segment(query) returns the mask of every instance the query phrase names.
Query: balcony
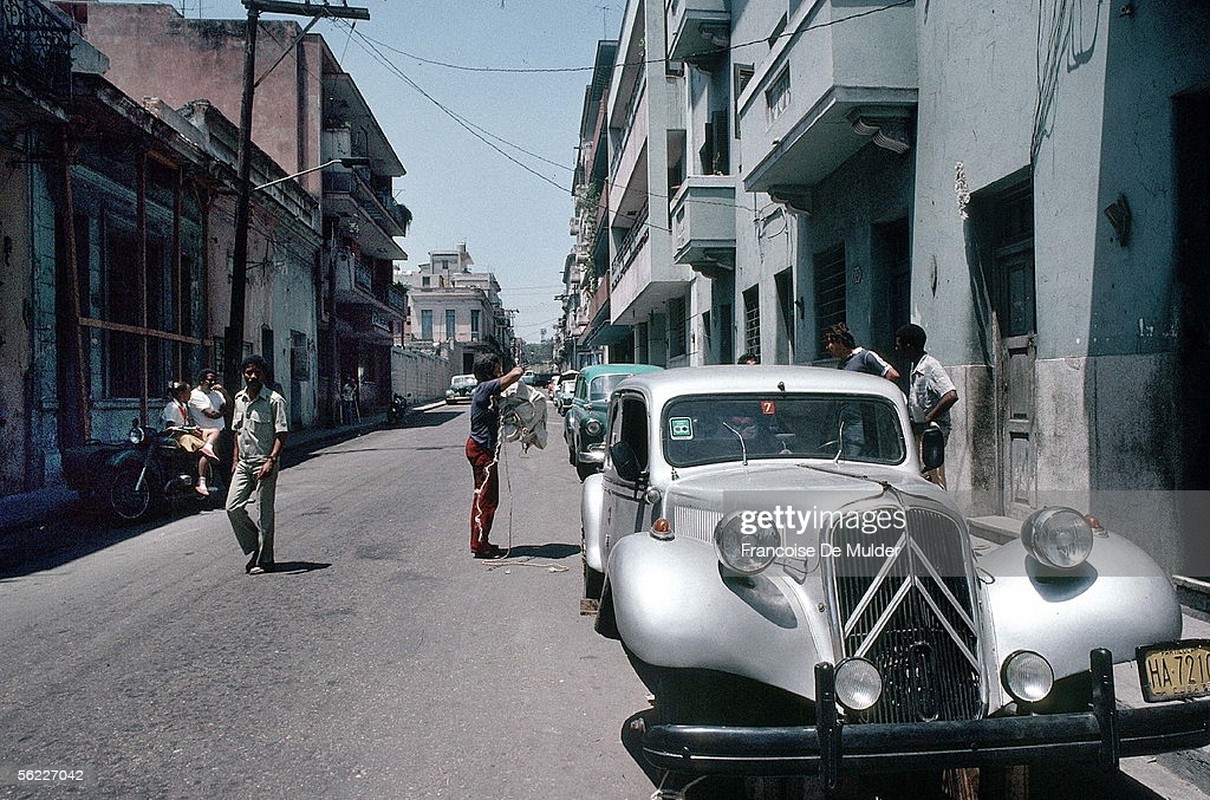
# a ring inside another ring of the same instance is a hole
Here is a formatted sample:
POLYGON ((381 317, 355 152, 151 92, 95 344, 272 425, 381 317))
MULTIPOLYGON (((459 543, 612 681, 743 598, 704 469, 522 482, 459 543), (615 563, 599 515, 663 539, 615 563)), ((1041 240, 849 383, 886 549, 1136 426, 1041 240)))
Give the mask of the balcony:
POLYGON ((883 5, 871 0, 845 1, 819 0, 800 4, 786 30, 801 32, 781 37, 753 77, 740 100, 743 164, 750 165, 744 180, 745 190, 777 193, 778 187, 813 186, 869 142, 903 154, 913 146, 913 120, 917 97, 916 8, 912 5, 893 7, 863 17, 854 15, 883 5), (821 27, 848 17, 844 24, 821 27))
POLYGON ((716 278, 734 270, 736 241, 736 212, 735 193, 737 178, 733 176, 688 176, 672 201, 672 244, 675 262, 688 265, 708 278, 716 278))
POLYGON ((40 3, 28 2, 0 3, 0 72, 13 71, 30 87, 35 87, 59 98, 65 98, 70 94, 72 62, 71 25, 63 14, 40 3))
POLYGON ((385 260, 406 260, 407 254, 394 242, 394 237, 405 235, 411 215, 407 209, 391 200, 389 205, 385 205, 378 195, 356 171, 333 169, 323 172, 323 185, 325 212, 337 214, 356 221, 357 237, 362 249, 373 257, 385 260))
POLYGON ((665 7, 668 35, 668 58, 673 61, 683 61, 725 52, 729 44, 730 14, 728 0, 666 0, 665 7))
POLYGON ((622 239, 610 268, 610 311, 613 323, 629 325, 641 320, 652 312, 661 312, 667 300, 683 294, 692 276, 690 271, 672 260, 670 234, 662 227, 666 218, 661 212, 659 221, 649 224, 646 209, 637 216, 635 224, 622 239))

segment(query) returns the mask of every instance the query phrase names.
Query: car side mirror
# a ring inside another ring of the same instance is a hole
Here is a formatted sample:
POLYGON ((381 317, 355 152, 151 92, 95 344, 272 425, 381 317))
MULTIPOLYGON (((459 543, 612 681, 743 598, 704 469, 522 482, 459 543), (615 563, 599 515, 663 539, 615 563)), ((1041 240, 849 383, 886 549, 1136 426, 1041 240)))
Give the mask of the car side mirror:
POLYGON ((921 436, 923 466, 926 471, 935 469, 944 465, 945 459, 945 440, 943 432, 939 427, 928 427, 921 436))
POLYGON ((642 470, 632 446, 623 439, 611 445, 609 449, 611 459, 615 470, 622 479, 628 482, 636 482, 641 478, 642 470))

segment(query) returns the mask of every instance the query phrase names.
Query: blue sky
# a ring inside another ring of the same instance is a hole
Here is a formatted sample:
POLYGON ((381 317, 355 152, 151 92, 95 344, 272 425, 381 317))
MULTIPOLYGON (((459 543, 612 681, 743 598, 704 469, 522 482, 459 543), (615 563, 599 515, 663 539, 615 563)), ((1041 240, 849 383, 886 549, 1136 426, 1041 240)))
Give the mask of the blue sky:
MULTIPOLYGON (((572 242, 566 225, 573 212, 570 190, 584 89, 590 79, 598 39, 617 37, 625 0, 348 0, 348 4, 369 9, 371 20, 358 22, 352 35, 344 21, 320 21, 315 27, 359 86, 409 173, 395 183, 396 197, 414 213, 414 224, 402 243, 412 268, 427 260, 427 253, 465 242, 478 270, 493 270, 501 284, 504 306, 520 310, 515 322, 518 336, 536 342, 543 326, 550 336, 559 315, 560 274, 572 242), (396 73, 396 69, 451 111, 484 131, 483 136, 543 178, 516 164, 467 131, 396 73), (469 72, 425 63, 385 47, 423 59, 473 67, 539 69, 585 68, 577 71, 538 73, 469 72), (370 53, 371 48, 394 65, 392 69, 370 53)), ((170 4, 189 17, 244 18, 247 14, 240 0, 174 0, 170 4)))

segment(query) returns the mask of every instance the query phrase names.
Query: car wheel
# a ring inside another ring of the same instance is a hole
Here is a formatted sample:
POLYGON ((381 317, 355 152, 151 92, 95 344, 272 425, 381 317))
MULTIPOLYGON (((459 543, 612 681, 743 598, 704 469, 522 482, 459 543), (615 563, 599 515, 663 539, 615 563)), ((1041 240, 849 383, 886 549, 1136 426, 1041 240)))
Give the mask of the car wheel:
POLYGON ((576 464, 576 468, 577 474, 581 482, 585 480, 589 476, 599 471, 597 465, 589 463, 591 464, 576 464))
POLYGON ((597 600, 601 600, 604 578, 602 573, 589 567, 585 561, 583 561, 583 585, 584 597, 588 599, 597 600))
POLYGON ((575 466, 577 462, 576 461, 576 448, 573 442, 568 444, 568 458, 569 464, 575 466))
POLYGON ((150 476, 144 476, 142 464, 131 463, 118 468, 110 482, 107 493, 110 508, 116 517, 122 520, 133 522, 145 517, 151 509, 151 487, 150 476))

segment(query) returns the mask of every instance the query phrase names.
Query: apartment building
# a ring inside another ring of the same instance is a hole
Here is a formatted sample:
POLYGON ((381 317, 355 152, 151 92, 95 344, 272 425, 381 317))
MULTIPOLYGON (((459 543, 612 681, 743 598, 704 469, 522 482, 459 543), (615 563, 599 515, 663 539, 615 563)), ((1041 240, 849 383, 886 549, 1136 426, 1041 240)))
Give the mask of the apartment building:
MULTIPOLYGON (((317 355, 315 401, 325 420, 335 419, 338 380, 353 374, 360 380, 362 404, 371 409, 384 406, 390 398, 391 348, 402 334, 406 311, 404 294, 393 282, 393 263, 408 258, 395 239, 406 235, 412 212, 393 199, 393 180, 406 172, 351 75, 344 71, 322 36, 307 33, 294 21, 260 21, 256 58, 264 71, 256 91, 253 112, 253 141, 290 174, 299 173, 298 183, 319 202, 323 245, 315 266, 317 331, 303 331, 305 342, 293 330, 245 328, 245 348, 264 352, 281 383, 300 347, 317 355)), ((242 20, 186 19, 169 4, 108 3, 88 4, 87 40, 112 55, 108 79, 134 97, 153 96, 175 110, 202 98, 229 119, 239 119, 246 25, 242 20)))
POLYGON ((474 356, 479 353, 512 354, 514 345, 511 315, 500 300, 500 285, 491 271, 476 272, 471 269, 475 263, 463 243, 454 249, 429 252, 429 261, 414 272, 401 273, 400 282, 407 287, 410 326, 403 340, 404 347, 438 349, 444 346, 452 349, 461 363, 463 373, 470 372, 474 356))
MULTIPOLYGON (((88 9, 76 3, 69 14, 51 4, 5 4, 0 26, 0 157, 7 175, 0 196, 5 291, 0 296, 0 335, 5 369, 0 377, 0 436, 5 457, 0 472, 0 495, 31 490, 59 480, 60 450, 91 438, 122 439, 133 419, 154 420, 169 380, 191 379, 201 367, 215 363, 226 311, 228 262, 214 257, 231 235, 231 199, 235 195, 234 125, 211 108, 190 119, 150 98, 138 103, 103 77, 108 58, 79 37, 88 9)), ((252 251, 267 254, 250 279, 251 318, 270 328, 314 332, 315 285, 312 277, 320 243, 317 202, 294 183, 280 183, 254 197, 252 251)), ((264 152, 255 149, 251 161, 254 178, 265 183, 286 175, 264 152)), ((295 389, 293 381, 312 367, 313 353, 282 379, 295 389)), ((305 413, 304 395, 291 412, 305 413)))
POLYGON ((949 367, 961 397, 949 450, 949 477, 971 512, 993 526, 1055 502, 1091 510, 1140 537, 1167 567, 1189 571, 1191 537, 1210 478, 1203 453, 1210 407, 1199 391, 1210 343, 1202 318, 1210 172, 1197 134, 1210 108, 1210 43, 1201 37, 1210 9, 1192 0, 1159 6, 1010 5, 986 0, 955 5, 792 0, 628 2, 609 95, 611 321, 631 325, 637 359, 670 365, 726 362, 742 351, 757 351, 764 363, 829 363, 820 335, 832 323, 846 321, 861 342, 893 358, 894 331, 909 320, 926 327, 930 351, 949 367))

